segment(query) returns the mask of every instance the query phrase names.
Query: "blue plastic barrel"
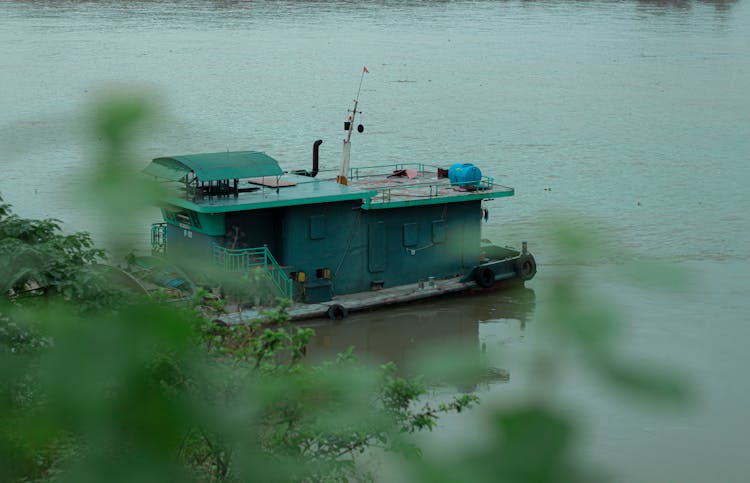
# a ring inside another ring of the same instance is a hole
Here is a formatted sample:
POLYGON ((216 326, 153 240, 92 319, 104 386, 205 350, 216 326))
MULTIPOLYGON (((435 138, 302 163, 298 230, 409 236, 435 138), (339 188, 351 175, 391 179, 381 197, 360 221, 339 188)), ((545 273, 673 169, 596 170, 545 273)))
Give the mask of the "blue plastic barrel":
POLYGON ((451 185, 457 185, 463 187, 476 187, 480 182, 482 175, 481 170, 476 166, 470 163, 457 163, 452 165, 449 169, 448 175, 451 185))

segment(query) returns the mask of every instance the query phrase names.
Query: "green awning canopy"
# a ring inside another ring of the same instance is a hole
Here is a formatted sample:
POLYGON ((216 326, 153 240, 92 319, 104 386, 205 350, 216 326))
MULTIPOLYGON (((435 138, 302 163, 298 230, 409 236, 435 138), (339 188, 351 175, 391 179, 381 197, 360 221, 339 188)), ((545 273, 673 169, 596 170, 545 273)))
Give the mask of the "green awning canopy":
POLYGON ((144 173, 168 180, 178 180, 192 171, 199 181, 214 181, 219 180, 279 176, 284 173, 276 160, 262 152, 252 151, 206 153, 155 158, 144 170, 144 173))

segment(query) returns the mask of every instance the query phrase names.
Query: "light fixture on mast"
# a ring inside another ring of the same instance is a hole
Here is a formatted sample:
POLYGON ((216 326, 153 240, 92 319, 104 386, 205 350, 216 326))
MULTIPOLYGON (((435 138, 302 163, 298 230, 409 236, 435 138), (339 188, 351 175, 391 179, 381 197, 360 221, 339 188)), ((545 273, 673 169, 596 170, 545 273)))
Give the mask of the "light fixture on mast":
MULTIPOLYGON (((360 82, 356 98, 354 100, 354 106, 348 119, 348 123, 345 123, 347 135, 343 142, 342 159, 339 174, 336 179, 336 182, 343 185, 348 185, 348 180, 347 176, 349 171, 350 161, 351 136, 353 131, 355 118, 357 113, 358 98, 360 93, 364 74, 370 72, 365 65, 362 71, 360 82)), ((357 131, 362 132, 361 128, 357 131)))

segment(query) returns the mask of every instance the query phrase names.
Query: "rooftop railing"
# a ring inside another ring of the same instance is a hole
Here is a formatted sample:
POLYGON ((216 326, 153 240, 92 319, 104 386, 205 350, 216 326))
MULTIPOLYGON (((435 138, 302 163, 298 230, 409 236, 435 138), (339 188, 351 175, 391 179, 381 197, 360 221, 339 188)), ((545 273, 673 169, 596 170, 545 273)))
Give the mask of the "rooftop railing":
MULTIPOLYGON (((496 185, 494 177, 482 176, 480 180, 457 182, 452 182, 447 178, 402 184, 384 183, 366 187, 378 191, 378 195, 371 199, 370 203, 388 203, 394 201, 402 201, 410 199, 430 199, 445 196, 445 188, 467 188, 463 191, 468 193, 489 191, 494 189, 496 185)), ((382 178, 386 172, 390 176, 394 171, 412 169, 421 174, 427 173, 436 174, 439 168, 421 163, 397 163, 362 168, 356 167, 350 169, 350 179, 357 181, 363 181, 374 178, 382 178)))
POLYGON ((398 163, 379 165, 364 167, 354 167, 350 168, 350 179, 355 180, 365 177, 377 176, 381 176, 389 170, 392 172, 396 170, 413 169, 419 173, 423 173, 428 172, 426 168, 431 168, 433 172, 437 173, 438 167, 422 163, 415 163, 398 163))

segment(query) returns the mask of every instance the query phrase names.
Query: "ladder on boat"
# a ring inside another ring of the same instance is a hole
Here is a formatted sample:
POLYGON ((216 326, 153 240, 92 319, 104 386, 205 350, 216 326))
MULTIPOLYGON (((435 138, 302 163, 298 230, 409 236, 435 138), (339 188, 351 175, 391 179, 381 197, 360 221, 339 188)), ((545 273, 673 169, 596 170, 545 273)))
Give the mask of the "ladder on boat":
POLYGON ((293 299, 293 284, 292 280, 278 263, 266 245, 262 247, 239 249, 230 249, 214 244, 213 249, 213 264, 226 272, 235 273, 247 273, 255 269, 260 269, 268 278, 281 297, 293 299))

